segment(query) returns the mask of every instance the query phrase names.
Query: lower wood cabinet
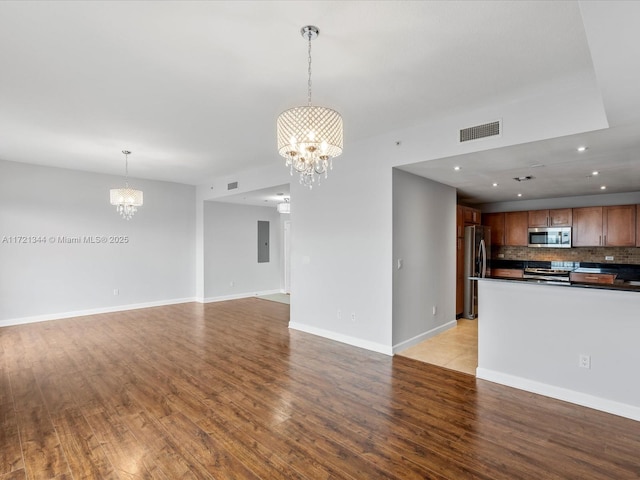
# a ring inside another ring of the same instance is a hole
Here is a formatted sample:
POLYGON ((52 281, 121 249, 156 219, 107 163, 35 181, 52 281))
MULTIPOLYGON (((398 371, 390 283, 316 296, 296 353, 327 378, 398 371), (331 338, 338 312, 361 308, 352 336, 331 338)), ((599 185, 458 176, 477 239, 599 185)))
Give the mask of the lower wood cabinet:
POLYGON ((604 284, 613 284, 615 280, 616 276, 615 274, 591 273, 580 273, 570 272, 570 281, 577 283, 604 284))
POLYGON ((502 278, 523 278, 524 273, 522 269, 497 268, 496 268, 491 268, 491 277, 502 278))
POLYGON ((464 238, 457 238, 456 263, 456 316, 462 316, 464 309, 464 238))

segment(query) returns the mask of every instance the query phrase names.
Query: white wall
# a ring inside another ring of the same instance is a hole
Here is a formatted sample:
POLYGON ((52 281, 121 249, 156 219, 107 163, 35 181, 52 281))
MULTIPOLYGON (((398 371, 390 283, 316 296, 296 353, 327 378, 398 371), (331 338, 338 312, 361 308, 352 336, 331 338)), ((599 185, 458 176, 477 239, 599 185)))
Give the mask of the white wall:
POLYGON ((455 300, 456 282, 456 189, 403 171, 393 169, 393 339, 394 351, 405 349, 456 324, 455 300), (398 260, 402 261, 402 267, 398 269, 398 260), (433 307, 437 310, 434 316, 433 307))
POLYGON ((65 316, 75 313, 123 308, 134 305, 191 300, 195 294, 195 188, 179 184, 131 179, 131 185, 144 191, 144 203, 132 220, 126 221, 119 216, 109 202, 109 189, 123 186, 123 177, 112 176, 10 162, 0 161, 0 325, 65 316), (128 238, 128 243, 90 244, 63 244, 57 241, 59 236, 123 236, 128 238), (20 244, 4 242, 2 237, 20 236, 44 236, 48 243, 20 244), (113 289, 119 289, 119 295, 114 296, 113 289))
POLYGON ((640 361, 638 308, 640 304, 640 293, 487 280, 481 280, 479 284, 478 349, 478 377, 624 416, 640 420, 640 384, 637 371, 640 361), (579 368, 579 358, 581 354, 591 355, 591 369, 579 368))
MULTIPOLYGON (((577 133, 607 127, 606 119, 593 74, 585 73, 582 77, 566 79, 558 84, 543 86, 540 91, 503 103, 494 103, 482 108, 382 135, 355 141, 349 139, 348 118, 345 118, 345 150, 343 155, 334 161, 334 169, 324 184, 310 191, 292 183, 292 259, 291 327, 303 330, 354 345, 389 354, 393 354, 393 264, 392 167, 476 151, 577 133), (503 118, 504 132, 502 137, 481 142, 457 143, 458 129, 493 120, 503 118), (355 312, 355 321, 350 320, 355 312)), ((446 305, 455 298, 453 291, 433 299, 439 305, 446 305)), ((433 271, 425 281, 436 285, 442 272, 433 271)))
POLYGON ((204 204, 204 291, 205 301, 244 297, 262 293, 280 291, 282 266, 281 255, 281 219, 275 208, 240 205, 206 200, 204 204), (257 220, 270 221, 270 261, 265 263, 257 263, 257 220))

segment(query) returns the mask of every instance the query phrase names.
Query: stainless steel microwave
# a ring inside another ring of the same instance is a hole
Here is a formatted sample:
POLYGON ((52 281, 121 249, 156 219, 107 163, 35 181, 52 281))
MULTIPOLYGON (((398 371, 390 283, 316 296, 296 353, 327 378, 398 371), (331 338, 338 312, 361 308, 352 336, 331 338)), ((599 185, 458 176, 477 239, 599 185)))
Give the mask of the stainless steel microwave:
POLYGON ((571 227, 541 227, 537 228, 528 228, 528 246, 531 247, 567 248, 571 248, 571 227))

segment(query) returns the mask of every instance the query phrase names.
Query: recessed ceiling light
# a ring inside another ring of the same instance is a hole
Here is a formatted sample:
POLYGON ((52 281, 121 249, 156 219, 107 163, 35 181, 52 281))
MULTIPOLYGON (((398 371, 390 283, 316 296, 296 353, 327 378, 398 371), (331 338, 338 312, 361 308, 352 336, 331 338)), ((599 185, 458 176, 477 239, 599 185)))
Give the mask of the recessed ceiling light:
POLYGON ((497 187, 498 185, 498 183, 494 182, 492 185, 493 187, 497 187))
POLYGON ((604 185, 603 185, 599 188, 602 190, 606 190, 607 187, 604 185))
POLYGON ((581 147, 577 147, 577 151, 581 153, 586 151, 587 149, 588 151, 588 147, 584 146, 579 146, 581 147))
POLYGON ((517 195, 518 197, 522 197, 522 193, 518 193, 517 195))
POLYGON ((457 171, 461 170, 461 167, 459 166, 454 166, 454 170, 457 171))
POLYGON ((592 174, 594 176, 598 175, 599 173, 599 171, 593 171, 592 174))

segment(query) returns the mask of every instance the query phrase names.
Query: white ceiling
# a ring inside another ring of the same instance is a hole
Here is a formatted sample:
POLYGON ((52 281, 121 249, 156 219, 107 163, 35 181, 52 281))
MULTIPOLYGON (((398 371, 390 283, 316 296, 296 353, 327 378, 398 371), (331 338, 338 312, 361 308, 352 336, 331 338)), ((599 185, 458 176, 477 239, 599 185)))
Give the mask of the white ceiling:
MULTIPOLYGON (((130 176, 200 185, 208 178, 281 162, 275 150, 275 120, 281 111, 306 101, 307 45, 298 32, 304 24, 318 25, 321 35, 313 44, 313 102, 338 109, 344 117, 346 143, 380 134, 488 103, 507 101, 538 85, 582 75, 596 75, 602 88, 603 103, 621 123, 639 120, 637 52, 610 54, 607 41, 612 36, 628 46, 640 43, 635 33, 640 11, 632 5, 634 15, 627 15, 616 2, 493 1, 342 1, 212 1, 42 2, 0 1, 0 159, 113 174, 123 174, 123 149, 130 149, 130 176), (618 91, 635 97, 621 101, 618 91), (617 74, 623 64, 626 75, 617 74)), ((458 186, 474 201, 500 198, 494 189, 486 190, 486 181, 497 178, 501 185, 541 155, 553 151, 535 177, 553 179, 553 188, 540 187, 539 195, 565 191, 565 183, 587 174, 573 169, 578 161, 570 141, 512 147, 492 156, 487 152, 406 169, 458 186), (447 173, 447 162, 466 162, 465 168, 454 177, 447 173)), ((584 139, 594 144, 579 160, 586 168, 588 159, 603 161, 605 153, 595 146, 607 144, 608 179, 609 190, 632 188, 639 191, 637 172, 632 155, 638 131, 627 127, 614 136, 622 147, 608 139, 609 131, 584 139)))
POLYGON ((289 184, 284 184, 267 188, 223 196, 211 201, 217 201, 217 202, 256 206, 276 207, 278 203, 283 203, 287 200, 290 200, 290 188, 289 184))

